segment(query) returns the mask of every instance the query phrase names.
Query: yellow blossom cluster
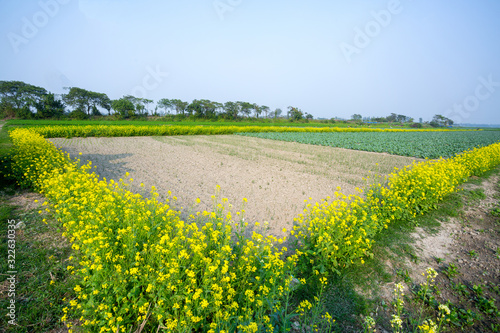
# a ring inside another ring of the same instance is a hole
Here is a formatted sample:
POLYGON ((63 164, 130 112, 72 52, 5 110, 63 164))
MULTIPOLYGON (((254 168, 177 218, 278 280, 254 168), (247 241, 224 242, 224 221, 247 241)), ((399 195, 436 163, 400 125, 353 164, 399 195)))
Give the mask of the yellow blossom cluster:
MULTIPOLYGON (((127 189, 130 179, 110 182, 91 173, 91 162, 81 166, 79 160, 74 161, 42 136, 114 136, 137 135, 214 134, 241 132, 243 128, 235 126, 214 127, 208 126, 53 126, 47 127, 13 129, 10 133, 13 143, 12 171, 20 185, 32 187, 47 197, 47 208, 64 228, 64 234, 72 244, 74 254, 67 268, 77 279, 76 298, 69 300, 63 319, 73 313, 88 331, 105 332, 127 332, 142 327, 148 331, 160 328, 168 331, 253 332, 273 329, 271 317, 283 306, 282 302, 288 294, 297 262, 310 266, 318 273, 337 271, 354 264, 363 264, 370 251, 376 234, 396 220, 410 220, 430 209, 472 175, 479 175, 500 164, 500 143, 467 151, 450 159, 428 160, 395 171, 384 181, 370 185, 358 195, 345 196, 338 190, 332 197, 315 204, 309 203, 303 213, 299 215, 291 234, 299 240, 296 254, 284 259, 286 249, 274 245, 284 240, 255 233, 247 238, 244 221, 235 221, 226 209, 227 199, 214 203, 213 211, 199 213, 187 220, 181 219, 181 212, 171 208, 169 199, 161 203, 154 188, 146 198, 127 189)), ((347 131, 364 129, 283 128, 271 127, 276 131, 347 131)), ((244 127, 244 131, 270 131, 270 127, 244 127)), ((300 308, 307 309, 310 305, 303 303, 300 308)))
POLYGON ((40 126, 32 127, 33 130, 47 138, 56 137, 110 137, 133 136, 153 136, 158 135, 162 136, 185 135, 213 135, 230 134, 246 132, 254 133, 267 132, 313 132, 317 133, 338 132, 384 132, 433 131, 451 131, 448 129, 439 129, 435 128, 429 129, 387 129, 363 127, 356 127, 352 128, 344 127, 298 127, 276 126, 210 126, 162 125, 102 125, 70 125, 66 126, 58 125, 40 126))
POLYGON ((79 167, 79 161, 71 161, 68 156, 31 129, 16 129, 10 133, 14 146, 13 169, 22 184, 32 186, 47 198, 49 209, 64 228, 64 234, 72 244, 74 251, 69 269, 79 283, 74 289, 77 298, 70 300, 63 319, 73 312, 87 331, 106 332, 131 332, 144 325, 146 332, 161 328, 171 331, 255 332, 265 327, 272 329, 269 315, 283 306, 281 302, 288 291, 296 256, 284 258, 285 249, 273 245, 280 240, 255 233, 251 238, 245 237, 244 223, 230 220, 221 203, 215 206, 214 212, 203 212, 197 220, 182 221, 180 212, 170 208, 168 199, 165 203, 158 202, 158 195, 153 189, 147 198, 128 191, 126 181, 108 181, 90 173, 91 163, 79 167))
POLYGON ((480 175, 500 164, 500 142, 489 146, 468 150, 449 159, 428 160, 410 165, 401 170, 397 169, 383 181, 369 185, 360 195, 346 196, 339 192, 335 192, 333 200, 329 198, 313 205, 309 203, 302 213, 296 219, 292 233, 297 239, 301 247, 297 252, 301 258, 300 262, 319 270, 337 272, 341 269, 354 264, 363 264, 370 251, 375 235, 397 219, 409 221, 431 209, 447 195, 457 190, 459 185, 466 181, 472 175, 480 175))

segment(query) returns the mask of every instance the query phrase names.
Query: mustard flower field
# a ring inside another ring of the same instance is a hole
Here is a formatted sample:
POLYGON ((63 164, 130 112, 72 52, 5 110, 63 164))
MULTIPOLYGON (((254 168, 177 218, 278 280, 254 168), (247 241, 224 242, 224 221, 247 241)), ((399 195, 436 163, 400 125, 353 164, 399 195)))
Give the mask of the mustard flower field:
POLYGON ((65 126, 59 125, 51 126, 33 126, 32 129, 46 138, 63 137, 111 137, 134 136, 162 136, 185 135, 212 135, 231 134, 243 132, 248 133, 277 132, 298 132, 317 133, 340 132, 425 132, 430 132, 453 131, 445 129, 394 129, 366 128, 326 127, 296 127, 274 126, 209 126, 155 125, 142 126, 132 125, 69 125, 65 126))
MULTIPOLYGON (((55 148, 45 137, 61 136, 132 135, 173 135, 181 130, 173 126, 158 126, 154 131, 124 126, 47 127, 14 129, 9 133, 14 143, 12 173, 20 185, 34 188, 46 197, 45 207, 57 218, 74 250, 68 268, 79 282, 75 289, 77 297, 69 301, 62 320, 70 327, 75 318, 88 332, 129 332, 134 330, 184 332, 200 331, 217 332, 271 332, 280 330, 288 314, 288 301, 297 285, 315 279, 324 286, 329 276, 341 273, 346 267, 360 265, 370 256, 375 236, 397 220, 410 220, 428 211, 470 177, 480 175, 500 164, 500 143, 472 149, 448 159, 428 160, 394 171, 387 179, 369 178, 369 185, 357 195, 346 196, 338 191, 319 203, 309 202, 302 214, 297 217, 288 237, 295 239, 298 245, 289 251, 282 243, 287 240, 255 233, 245 237, 246 222, 237 213, 234 217, 227 211, 228 201, 214 194, 212 211, 197 212, 184 221, 180 217, 182 213, 171 208, 169 199, 160 203, 154 187, 147 198, 129 191, 126 186, 133 181, 129 175, 118 181, 104 181, 91 172, 92 164, 71 160, 68 154, 55 148)), ((182 134, 215 133, 226 129, 203 126, 182 134)), ((301 303, 297 310, 304 313, 315 308, 309 303, 301 303)), ((324 313, 324 326, 334 324, 330 314, 324 313)))

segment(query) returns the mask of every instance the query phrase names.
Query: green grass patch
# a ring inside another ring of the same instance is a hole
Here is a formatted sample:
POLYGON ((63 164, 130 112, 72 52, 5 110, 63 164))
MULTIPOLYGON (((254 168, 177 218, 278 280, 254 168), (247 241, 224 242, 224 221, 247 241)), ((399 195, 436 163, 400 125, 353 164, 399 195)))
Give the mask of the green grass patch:
POLYGON ((63 326, 60 320, 63 314, 63 308, 66 304, 65 300, 73 295, 73 281, 67 271, 65 262, 71 253, 70 244, 64 241, 54 226, 55 222, 49 216, 40 214, 35 210, 25 211, 7 202, 25 195, 28 193, 17 193, 13 195, 3 195, 0 199, 0 252, 4 255, 0 264, 0 269, 3 273, 0 277, 0 285, 3 292, 0 301, 0 308, 2 312, 0 324, 4 332, 46 332, 63 326), (13 254, 14 252, 8 252, 7 233, 9 222, 17 224, 24 223, 15 231, 15 254, 14 263, 7 260, 7 254, 13 254), (16 326, 9 324, 10 318, 5 316, 6 309, 11 303, 11 299, 15 300, 15 318, 16 326), (11 285, 7 279, 12 276, 16 278, 15 290, 11 289, 11 285), (14 270, 15 274, 4 274, 14 270), (44 223, 45 218, 48 224, 44 223))

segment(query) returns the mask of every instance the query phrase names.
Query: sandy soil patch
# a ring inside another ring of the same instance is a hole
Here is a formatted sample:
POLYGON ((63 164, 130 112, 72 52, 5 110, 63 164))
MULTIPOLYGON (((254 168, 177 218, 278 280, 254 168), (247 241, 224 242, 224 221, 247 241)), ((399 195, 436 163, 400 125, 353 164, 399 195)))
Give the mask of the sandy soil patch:
POLYGON ((212 206, 211 196, 215 193, 216 184, 221 186, 222 193, 235 207, 241 207, 242 198, 248 198, 245 208, 247 221, 251 223, 268 221, 270 226, 269 232, 277 236, 282 236, 282 228, 292 228, 294 217, 301 213, 307 198, 317 201, 333 194, 339 185, 345 194, 354 194, 356 188, 365 185, 363 178, 375 173, 383 175, 391 172, 394 168, 411 164, 412 158, 295 143, 291 143, 232 135, 222 136, 133 137, 119 138, 94 138, 50 139, 55 145, 69 152, 72 157, 78 157, 78 152, 82 152, 81 161, 91 160, 95 168, 96 173, 109 180, 122 178, 127 171, 134 180, 134 191, 140 191, 139 184, 144 183, 146 190, 155 185, 160 195, 166 195, 169 190, 178 198, 177 205, 190 208, 198 197, 201 201, 195 210, 209 210, 212 206))
MULTIPOLYGON (((442 304, 449 302, 458 308, 472 311, 474 313, 480 313, 480 319, 475 319, 474 327, 466 327, 471 332, 485 332, 489 330, 491 324, 500 325, 498 317, 490 317, 480 312, 479 299, 473 290, 473 286, 482 286, 485 299, 494 300, 496 307, 500 308, 500 301, 498 292, 494 292, 494 287, 500 287, 500 262, 497 252, 500 247, 500 218, 491 215, 490 210, 497 206, 500 195, 500 178, 497 174, 484 180, 479 185, 467 183, 462 186, 467 190, 483 189, 486 198, 465 203, 458 216, 441 221, 441 225, 437 233, 430 234, 421 228, 416 228, 412 235, 415 240, 414 246, 418 257, 418 261, 408 260, 405 265, 411 282, 403 282, 399 276, 392 282, 382 285, 377 294, 388 304, 393 300, 393 290, 396 282, 402 282, 408 296, 415 297, 409 290, 426 281, 422 275, 428 267, 434 268, 438 273, 435 283, 436 289, 440 291, 436 296, 436 300, 442 304), (455 265, 457 272, 455 276, 449 277, 446 273, 451 265, 455 265), (462 294, 456 290, 456 286, 461 284, 466 287, 462 294)), ((392 269, 396 276, 396 270, 389 260, 386 264, 388 269, 392 269)), ((392 307, 385 309, 387 319, 392 315, 392 307)), ((379 327, 378 333, 386 331, 379 327)), ((456 328, 453 332, 460 330, 456 328)))

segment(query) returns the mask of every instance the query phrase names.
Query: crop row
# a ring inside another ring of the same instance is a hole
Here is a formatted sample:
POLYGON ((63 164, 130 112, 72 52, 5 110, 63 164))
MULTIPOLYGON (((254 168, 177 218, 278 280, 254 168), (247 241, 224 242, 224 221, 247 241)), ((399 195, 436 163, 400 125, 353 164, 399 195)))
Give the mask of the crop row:
POLYGON ((63 137, 113 137, 136 136, 163 136, 186 135, 211 135, 232 134, 242 132, 260 133, 263 132, 304 132, 317 133, 340 132, 387 132, 444 131, 441 129, 422 129, 418 130, 402 129, 359 128, 321 127, 295 127, 273 126, 190 126, 168 125, 141 126, 131 125, 92 125, 80 126, 72 125, 70 126, 39 126, 31 127, 34 131, 40 134, 46 138, 63 137))
POLYGON ((441 157, 450 157, 469 149, 486 146, 500 141, 500 131, 450 131, 444 132, 398 132, 344 133, 239 133, 248 136, 284 141, 344 148, 350 149, 384 153, 421 158, 429 158, 433 159, 441 157))
POLYGON ((199 213, 198 219, 182 221, 180 212, 170 208, 168 199, 164 204, 157 200, 158 195, 153 188, 148 199, 127 191, 127 180, 118 182, 101 180, 90 172, 91 162, 82 166, 31 129, 16 129, 10 133, 14 144, 13 170, 20 184, 33 187, 45 195, 50 210, 62 225, 75 251, 69 268, 80 282, 75 289, 77 297, 70 301, 68 312, 76 316, 89 332, 127 332, 144 324, 146 332, 162 327, 170 331, 197 331, 202 330, 255 332, 275 329, 290 288, 291 276, 314 272, 320 273, 339 272, 346 267, 363 263, 370 252, 375 235, 396 220, 408 220, 433 208, 443 197, 452 192, 471 175, 478 175, 500 164, 500 143, 462 153, 453 158, 421 162, 394 172, 386 181, 372 183, 362 194, 347 197, 339 193, 319 203, 311 204, 297 218, 291 234, 299 241, 295 254, 285 258, 286 249, 275 246, 282 241, 256 233, 250 238, 245 238, 245 223, 235 220, 225 209, 226 201, 215 198, 213 211, 199 213))

